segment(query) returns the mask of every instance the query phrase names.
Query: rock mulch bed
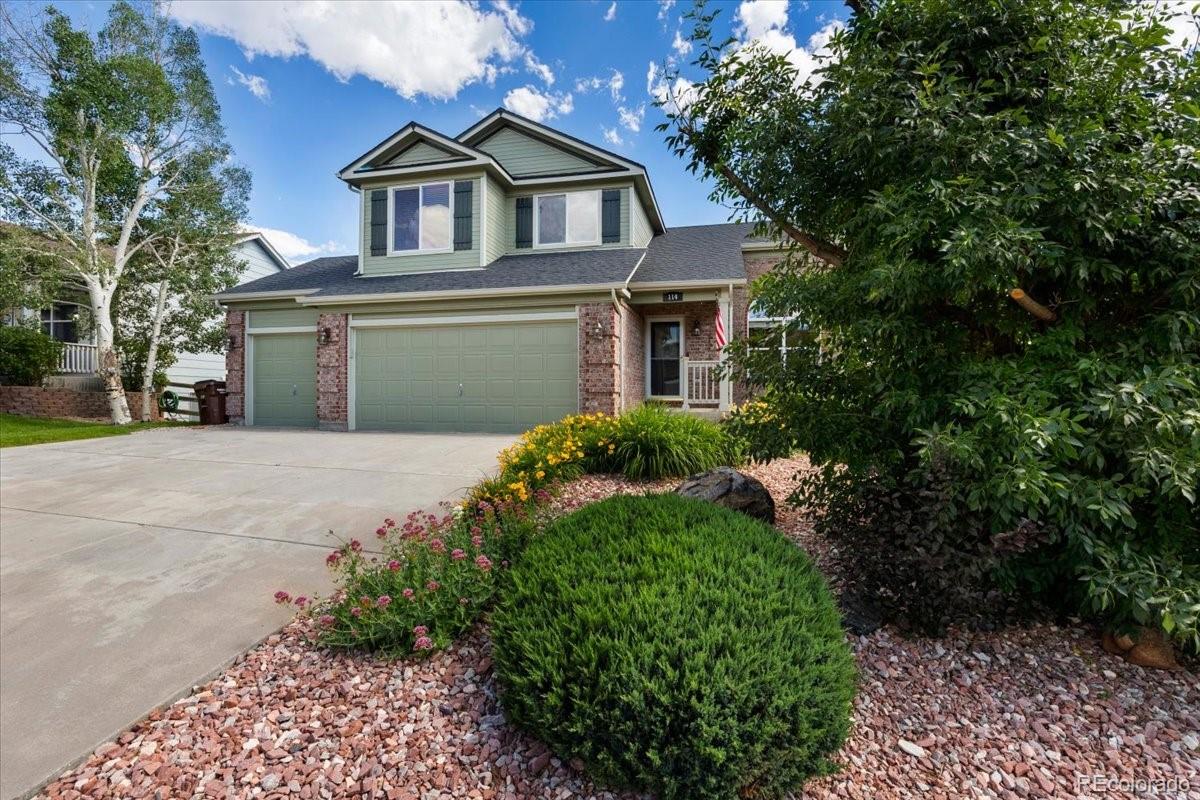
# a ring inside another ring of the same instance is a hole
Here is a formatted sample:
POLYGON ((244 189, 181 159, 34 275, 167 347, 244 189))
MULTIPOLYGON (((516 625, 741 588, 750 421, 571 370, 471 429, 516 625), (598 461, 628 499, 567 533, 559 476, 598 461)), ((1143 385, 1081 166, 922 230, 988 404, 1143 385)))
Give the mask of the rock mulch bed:
MULTIPOLYGON (((168 708, 155 712, 47 787, 44 797, 346 798, 365 797, 412 800, 463 798, 634 798, 592 786, 585 774, 505 723, 497 701, 485 628, 426 661, 392 662, 319 650, 307 644, 303 626, 294 623, 245 655, 216 680, 168 708)), ((887 628, 852 640, 862 676, 852 736, 838 758, 844 769, 807 785, 799 798, 994 798, 1143 797, 1135 784, 1105 787, 1080 782, 1083 775, 1123 781, 1184 778, 1191 788, 1167 787, 1156 796, 1200 800, 1200 678, 1193 672, 1150 672, 1104 653, 1090 630, 1044 626, 984 634, 955 632, 941 639, 904 640, 887 628)), ((770 488, 780 506, 780 527, 825 566, 835 563, 837 553, 818 540, 802 514, 781 503, 804 460, 794 459, 748 470, 770 488)), ((558 501, 565 510, 611 494, 669 490, 675 481, 648 485, 607 477, 588 477, 571 485, 558 501)))

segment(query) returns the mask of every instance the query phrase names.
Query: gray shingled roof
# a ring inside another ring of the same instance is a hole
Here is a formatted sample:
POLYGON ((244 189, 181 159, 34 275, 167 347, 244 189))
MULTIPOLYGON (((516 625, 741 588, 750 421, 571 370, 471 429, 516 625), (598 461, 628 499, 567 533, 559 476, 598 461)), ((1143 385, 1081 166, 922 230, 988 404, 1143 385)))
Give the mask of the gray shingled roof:
POLYGON ((503 256, 482 269, 371 277, 355 276, 357 255, 325 257, 237 286, 223 294, 229 296, 259 292, 308 291, 308 297, 416 292, 444 292, 533 287, 624 283, 637 266, 630 286, 645 283, 740 280, 746 278, 741 246, 755 226, 748 223, 678 227, 654 237, 647 248, 614 248, 565 252, 527 253, 503 256))
POLYGON ((496 259, 484 269, 434 272, 418 274, 364 277, 354 275, 357 265, 357 256, 341 256, 320 258, 278 274, 265 277, 236 287, 225 294, 232 295, 257 292, 318 289, 308 297, 416 292, 440 292, 569 285, 608 284, 623 284, 646 251, 640 248, 613 248, 600 250, 509 255, 496 259))
POLYGON ((721 224, 673 228, 653 238, 648 247, 646 257, 634 276, 631 284, 705 280, 746 279, 741 245, 754 228, 752 224, 728 224, 721 224))

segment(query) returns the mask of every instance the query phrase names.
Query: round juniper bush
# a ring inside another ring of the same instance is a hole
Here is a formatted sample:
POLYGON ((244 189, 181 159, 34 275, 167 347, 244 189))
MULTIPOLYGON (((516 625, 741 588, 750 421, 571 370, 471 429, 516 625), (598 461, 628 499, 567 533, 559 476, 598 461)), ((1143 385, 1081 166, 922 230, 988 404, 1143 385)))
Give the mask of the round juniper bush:
POLYGON ((494 654, 505 710, 511 720, 548 743, 562 759, 579 757, 600 782, 652 790, 660 799, 781 797, 811 776, 831 770, 830 757, 848 734, 855 679, 853 660, 827 585, 804 553, 767 525, 728 510, 674 495, 609 498, 555 522, 529 548, 511 572, 492 619, 494 654))

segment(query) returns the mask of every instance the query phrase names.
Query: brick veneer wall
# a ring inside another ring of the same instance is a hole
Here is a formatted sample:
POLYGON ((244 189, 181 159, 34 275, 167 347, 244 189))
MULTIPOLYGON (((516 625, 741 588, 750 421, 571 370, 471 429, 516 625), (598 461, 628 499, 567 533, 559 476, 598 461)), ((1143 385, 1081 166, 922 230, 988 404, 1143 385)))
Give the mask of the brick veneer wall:
MULTIPOLYGON (((96 419, 107 421, 111 417, 106 393, 99 391, 87 391, 63 388, 51 388, 16 386, 0 386, 0 413, 39 417, 96 419)), ((127 392, 126 397, 130 412, 135 421, 141 418, 141 392, 127 392)), ((151 421, 157 421, 161 418, 156 395, 151 402, 151 421)))
POLYGON ((621 393, 621 409, 626 410, 636 407, 645 399, 645 370, 646 362, 644 326, 644 317, 632 306, 622 302, 620 324, 620 343, 622 350, 623 383, 621 393))
MULTIPOLYGON (((753 283, 756 279, 769 272, 785 259, 785 255, 778 251, 744 252, 743 258, 750 287, 735 287, 732 299, 732 310, 734 321, 734 328, 738 336, 748 336, 748 316, 749 300, 753 283)), ((732 401, 736 404, 744 403, 750 396, 749 388, 741 381, 735 380, 732 393, 732 401)))
POLYGON ((245 315, 244 311, 228 310, 226 316, 226 327, 227 337, 233 337, 234 346, 227 348, 226 355, 226 411, 230 422, 236 424, 244 424, 245 418, 245 315))
POLYGON ((620 395, 618 351, 618 322, 616 308, 610 303, 581 304, 577 307, 579 331, 579 392, 580 410, 585 413, 598 412, 613 414, 620 409, 620 395))
POLYGON ((324 430, 348 430, 348 314, 323 314, 318 317, 317 372, 317 408, 318 428, 324 430), (330 332, 330 341, 322 345, 320 337, 325 330, 330 332))

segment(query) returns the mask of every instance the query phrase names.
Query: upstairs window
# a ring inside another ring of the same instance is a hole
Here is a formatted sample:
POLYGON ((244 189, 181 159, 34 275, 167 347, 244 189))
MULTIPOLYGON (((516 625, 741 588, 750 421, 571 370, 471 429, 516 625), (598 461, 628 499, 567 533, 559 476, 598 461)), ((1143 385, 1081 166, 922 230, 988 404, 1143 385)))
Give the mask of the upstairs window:
POLYGON ((600 191, 583 191, 576 192, 540 195, 535 197, 534 230, 534 241, 537 246, 587 245, 600 243, 600 191))
POLYGON ((394 188, 390 193, 391 211, 389 218, 391 225, 391 254, 400 254, 447 251, 452 248, 452 191, 450 182, 439 182, 427 184, 394 188))

